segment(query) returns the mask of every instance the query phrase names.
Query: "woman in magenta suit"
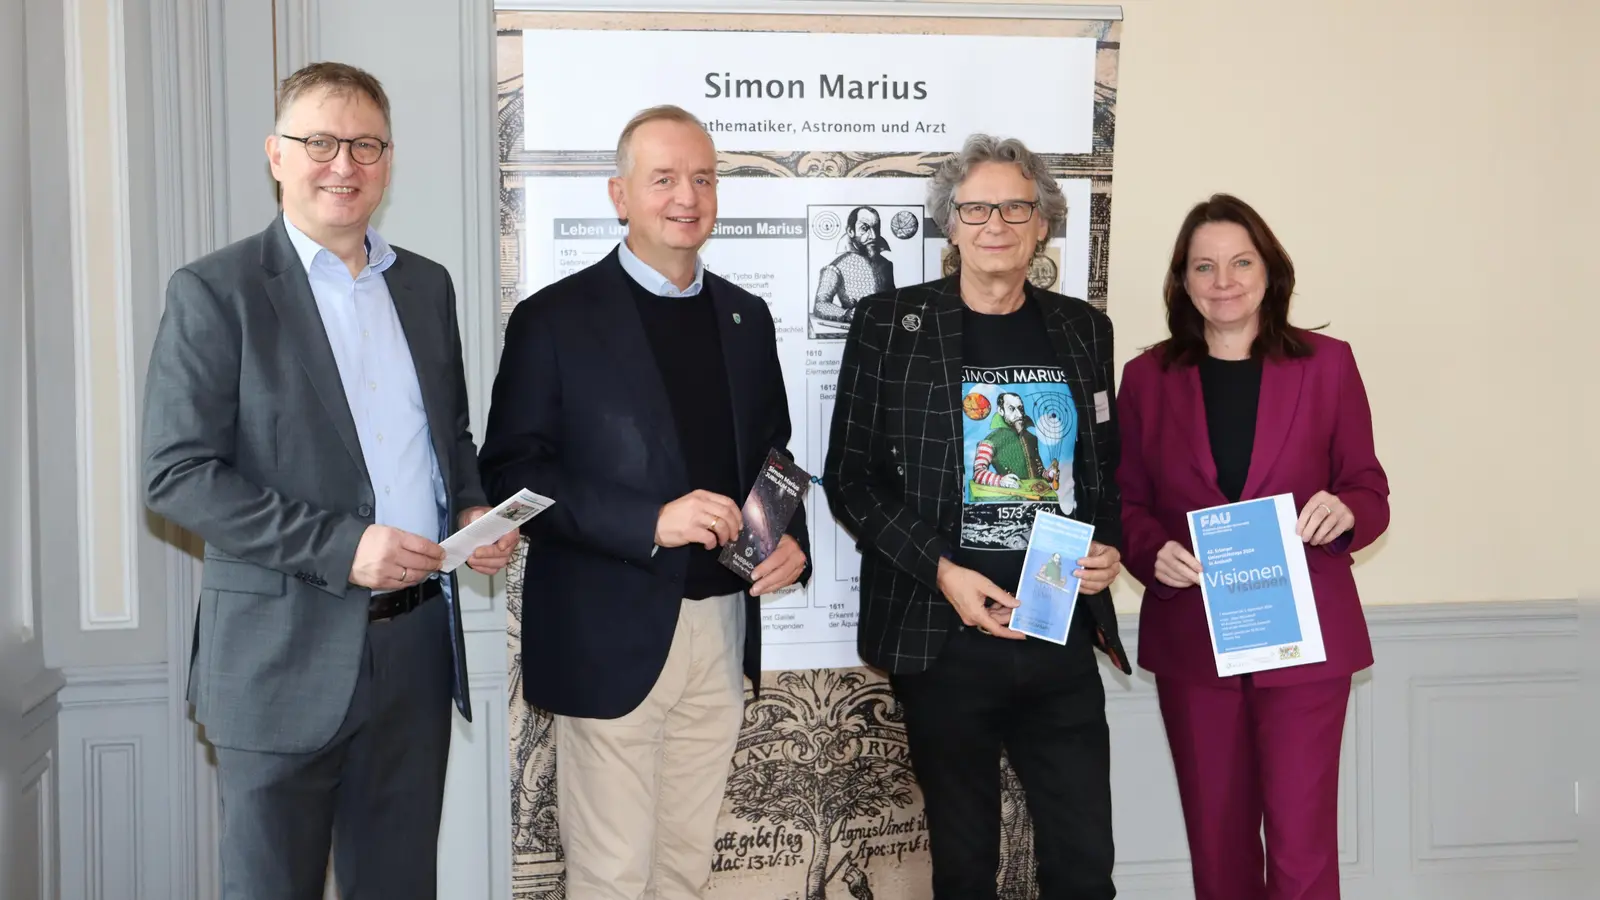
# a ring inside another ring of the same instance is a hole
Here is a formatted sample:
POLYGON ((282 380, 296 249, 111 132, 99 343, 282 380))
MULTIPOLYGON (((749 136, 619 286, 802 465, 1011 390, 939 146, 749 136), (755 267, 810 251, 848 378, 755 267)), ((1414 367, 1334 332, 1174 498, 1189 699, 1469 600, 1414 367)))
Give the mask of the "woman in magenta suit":
POLYGON ((1126 364, 1118 399, 1122 439, 1120 468, 1126 569, 1146 587, 1140 615, 1138 663, 1154 675, 1185 814, 1197 900, 1324 900, 1338 897, 1337 784, 1341 738, 1353 673, 1373 664, 1372 651, 1351 568, 1351 554, 1378 539, 1389 523, 1388 480, 1375 455, 1369 404, 1349 344, 1288 324, 1294 274, 1291 260, 1260 216, 1244 202, 1220 193, 1192 209, 1178 234, 1164 288, 1170 337, 1126 364), (1186 518, 1192 510, 1285 493, 1294 495, 1327 661, 1226 678, 1217 675, 1186 518))

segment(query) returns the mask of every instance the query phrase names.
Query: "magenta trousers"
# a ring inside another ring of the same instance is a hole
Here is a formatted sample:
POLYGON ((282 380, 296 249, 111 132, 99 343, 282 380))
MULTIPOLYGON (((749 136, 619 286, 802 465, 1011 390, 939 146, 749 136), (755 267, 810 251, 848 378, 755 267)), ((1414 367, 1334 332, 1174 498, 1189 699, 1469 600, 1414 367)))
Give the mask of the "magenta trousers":
POLYGON ((1258 688, 1244 675, 1239 691, 1157 677, 1158 699, 1176 771, 1190 850, 1196 900, 1339 900, 1337 789, 1342 733, 1351 687, 1348 677, 1284 687, 1258 688))

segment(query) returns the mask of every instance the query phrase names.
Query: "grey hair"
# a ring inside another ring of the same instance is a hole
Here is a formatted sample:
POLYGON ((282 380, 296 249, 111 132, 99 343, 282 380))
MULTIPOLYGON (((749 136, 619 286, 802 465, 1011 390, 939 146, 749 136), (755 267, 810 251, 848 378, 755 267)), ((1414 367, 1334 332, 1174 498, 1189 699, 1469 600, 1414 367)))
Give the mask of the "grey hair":
POLYGON ((1042 157, 1028 149, 1020 140, 1013 138, 1002 139, 989 134, 977 133, 968 136, 960 152, 947 158, 930 179, 927 194, 928 209, 936 221, 941 221, 948 236, 959 223, 953 195, 977 165, 992 162, 1016 164, 1024 176, 1035 184, 1039 215, 1043 215, 1048 224, 1046 239, 1035 248, 1035 255, 1043 252, 1050 235, 1058 233, 1064 225, 1068 210, 1065 196, 1042 157))
POLYGON ((637 113, 625 126, 619 137, 616 152, 616 170, 618 175, 626 177, 631 169, 632 163, 631 140, 638 128, 652 121, 671 121, 694 126, 706 134, 708 140, 715 144, 708 130, 696 116, 681 107, 669 104, 665 104, 645 109, 637 113))

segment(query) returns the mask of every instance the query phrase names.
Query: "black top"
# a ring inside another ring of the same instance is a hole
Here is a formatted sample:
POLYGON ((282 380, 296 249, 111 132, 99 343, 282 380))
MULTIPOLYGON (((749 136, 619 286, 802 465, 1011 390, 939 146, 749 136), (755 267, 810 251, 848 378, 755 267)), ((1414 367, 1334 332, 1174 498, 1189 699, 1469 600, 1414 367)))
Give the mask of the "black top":
MULTIPOLYGON (((665 297, 654 295, 628 276, 643 326, 669 399, 691 488, 722 494, 741 506, 745 498, 739 493, 737 449, 729 381, 708 282, 697 296, 665 297)), ((750 587, 743 579, 716 561, 720 549, 711 552, 699 545, 691 545, 683 596, 693 599, 736 593, 750 587)))
POLYGON ((1255 433, 1263 364, 1259 358, 1240 360, 1222 360, 1207 356, 1199 367, 1210 444, 1218 475, 1216 484, 1231 503, 1240 499, 1249 470, 1255 433))
MULTIPOLYGON (((980 572, 1008 593, 1017 594, 1034 517, 1040 511, 1063 514, 1062 493, 1073 518, 1093 523, 1083 504, 1074 470, 1078 416, 1067 373, 1048 336, 1040 305, 1030 297, 1013 313, 994 315, 964 309, 962 322, 963 464, 965 475, 961 528, 953 562, 980 572), (1013 418, 1020 404, 1020 433, 1013 418)), ((1078 603, 1067 643, 1093 663, 1090 638, 1091 616, 1085 603, 1078 603)))

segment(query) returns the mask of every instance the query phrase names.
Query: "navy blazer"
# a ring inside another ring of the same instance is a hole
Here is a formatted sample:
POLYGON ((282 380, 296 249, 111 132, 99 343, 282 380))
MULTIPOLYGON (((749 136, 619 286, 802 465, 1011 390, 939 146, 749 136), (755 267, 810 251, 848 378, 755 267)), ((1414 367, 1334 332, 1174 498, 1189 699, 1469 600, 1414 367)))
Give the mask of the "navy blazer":
MULTIPOLYGON (((508 323, 479 462, 486 492, 495 504, 525 487, 557 501, 524 529, 530 539, 522 598, 522 664, 524 695, 530 704, 559 715, 615 719, 633 710, 648 695, 665 663, 676 626, 689 557, 689 547, 652 549, 660 507, 692 491, 672 410, 626 274, 614 249, 604 260, 532 294, 515 308, 508 323)), ((791 425, 772 318, 765 301, 708 271, 703 275, 716 311, 733 408, 741 505, 772 448, 788 453, 791 425)), ((761 619, 758 600, 747 595, 744 672, 759 684, 761 619)), ((799 509, 786 530, 810 556, 803 509, 799 509)))

